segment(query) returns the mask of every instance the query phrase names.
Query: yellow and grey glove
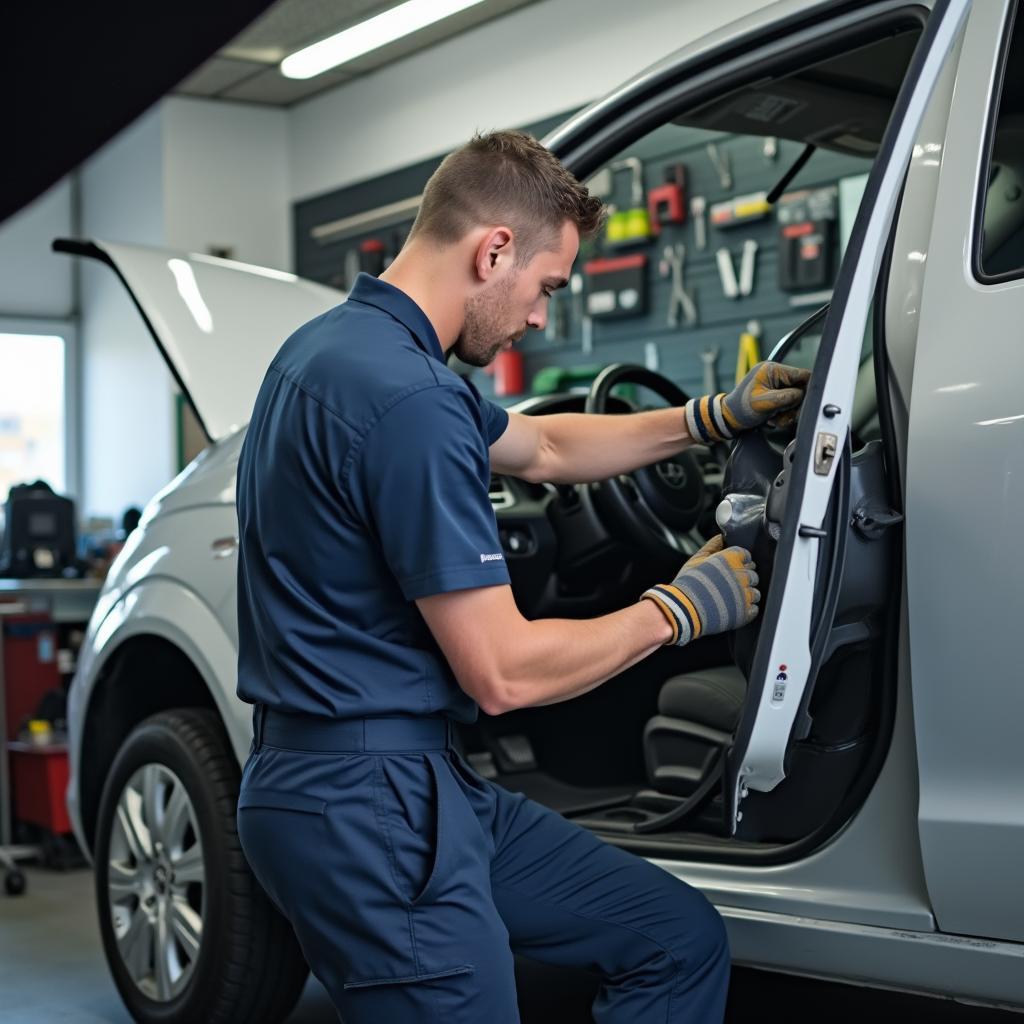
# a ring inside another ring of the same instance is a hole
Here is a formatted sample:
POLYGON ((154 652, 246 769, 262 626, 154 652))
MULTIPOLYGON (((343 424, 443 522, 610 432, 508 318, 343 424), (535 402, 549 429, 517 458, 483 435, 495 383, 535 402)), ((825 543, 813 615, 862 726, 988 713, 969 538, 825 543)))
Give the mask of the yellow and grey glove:
POLYGON ((717 536, 688 561, 671 584, 660 584, 646 590, 640 598, 654 601, 673 627, 673 637, 666 643, 681 646, 703 635, 713 635, 748 624, 757 616, 760 593, 757 589, 758 577, 749 552, 739 547, 723 548, 722 536, 717 536))
POLYGON ((690 437, 699 442, 708 443, 731 440, 740 432, 758 427, 773 420, 776 427, 783 427, 795 421, 810 375, 810 371, 773 362, 763 362, 754 366, 732 392, 705 396, 687 401, 685 415, 690 437))

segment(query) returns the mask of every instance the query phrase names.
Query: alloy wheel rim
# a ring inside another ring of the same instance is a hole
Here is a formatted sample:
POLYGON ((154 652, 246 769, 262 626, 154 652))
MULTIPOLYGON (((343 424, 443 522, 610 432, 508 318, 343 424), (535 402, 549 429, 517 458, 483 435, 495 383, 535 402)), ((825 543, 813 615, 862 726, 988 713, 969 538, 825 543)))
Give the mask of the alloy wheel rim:
POLYGON ((135 985, 148 999, 167 1003, 182 993, 194 973, 202 942, 206 891, 202 844, 193 804, 183 783, 171 769, 160 763, 149 763, 135 770, 119 797, 111 830, 108 860, 107 896, 118 954, 135 985))

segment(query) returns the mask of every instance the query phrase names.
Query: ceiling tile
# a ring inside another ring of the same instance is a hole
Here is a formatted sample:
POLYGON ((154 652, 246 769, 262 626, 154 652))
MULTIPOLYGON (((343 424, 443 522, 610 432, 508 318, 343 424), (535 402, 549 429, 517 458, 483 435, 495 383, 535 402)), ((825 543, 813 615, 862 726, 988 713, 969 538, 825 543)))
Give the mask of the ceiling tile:
POLYGON ((396 0, 279 0, 225 47, 222 52, 248 59, 256 59, 275 63, 296 50, 325 38, 396 5, 396 0))
POLYGON ((443 20, 347 63, 341 67, 349 73, 371 71, 461 33, 520 7, 526 6, 536 0, 487 0, 482 3, 443 20))
POLYGON ((265 65, 248 61, 242 61, 216 56, 207 61, 178 85, 174 91, 188 95, 212 97, 262 71, 265 65))
POLYGON ((338 72, 328 72, 313 79, 299 80, 289 79, 282 75, 276 66, 272 66, 234 88, 229 89, 222 93, 222 98, 252 102, 286 106, 347 81, 351 80, 352 76, 338 72))

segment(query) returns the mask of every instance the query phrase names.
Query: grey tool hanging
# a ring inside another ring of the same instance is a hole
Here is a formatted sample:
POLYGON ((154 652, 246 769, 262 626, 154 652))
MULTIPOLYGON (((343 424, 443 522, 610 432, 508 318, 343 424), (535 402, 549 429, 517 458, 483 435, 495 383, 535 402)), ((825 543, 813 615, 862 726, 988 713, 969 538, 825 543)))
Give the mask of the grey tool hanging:
POLYGON ((659 269, 663 277, 671 277, 672 285, 668 304, 667 323, 671 328, 679 325, 679 313, 681 309, 687 325, 692 326, 697 322, 697 309, 693 298, 685 288, 683 272, 685 264, 685 246, 681 243, 665 246, 659 269))
POLYGON ((716 347, 702 352, 701 357, 703 364, 703 387, 705 394, 714 395, 719 394, 719 388, 717 370, 717 362, 720 350, 716 347))
POLYGON ((706 199, 702 196, 693 196, 690 201, 690 212, 694 225, 694 235, 696 250, 701 251, 705 250, 707 243, 706 221, 705 217, 706 211, 706 199))
POLYGON ((714 167, 719 178, 720 184, 723 190, 731 191, 733 187, 733 180, 731 170, 731 162, 728 154, 724 148, 720 149, 715 143, 709 143, 706 147, 707 154, 714 167))

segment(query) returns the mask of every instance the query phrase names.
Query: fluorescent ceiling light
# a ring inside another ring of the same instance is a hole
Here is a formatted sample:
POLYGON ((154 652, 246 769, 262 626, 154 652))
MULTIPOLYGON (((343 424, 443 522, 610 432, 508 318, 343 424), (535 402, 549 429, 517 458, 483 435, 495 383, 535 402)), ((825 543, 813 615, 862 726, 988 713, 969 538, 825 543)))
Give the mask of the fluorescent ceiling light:
POLYGON ((294 53, 283 60, 280 66, 282 74, 292 79, 308 79, 334 67, 352 60, 394 41, 478 4, 484 0, 406 0, 408 1, 352 27, 294 53))

